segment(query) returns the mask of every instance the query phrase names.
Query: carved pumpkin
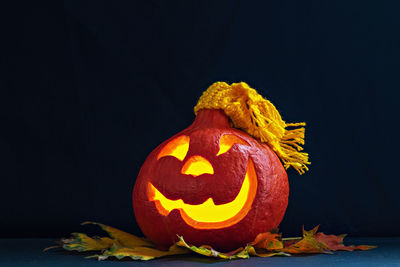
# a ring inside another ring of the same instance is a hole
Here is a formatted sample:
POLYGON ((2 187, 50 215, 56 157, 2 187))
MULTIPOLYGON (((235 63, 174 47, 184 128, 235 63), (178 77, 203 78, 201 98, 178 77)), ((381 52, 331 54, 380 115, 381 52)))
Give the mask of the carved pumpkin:
POLYGON ((144 234, 155 243, 166 247, 177 241, 177 235, 183 236, 188 243, 196 245, 206 244, 223 251, 233 250, 253 240, 258 233, 266 232, 278 226, 284 215, 288 202, 289 186, 286 172, 278 157, 271 148, 243 131, 231 127, 228 116, 220 109, 200 109, 192 125, 161 144, 148 156, 139 173, 133 192, 133 205, 137 221, 144 234))

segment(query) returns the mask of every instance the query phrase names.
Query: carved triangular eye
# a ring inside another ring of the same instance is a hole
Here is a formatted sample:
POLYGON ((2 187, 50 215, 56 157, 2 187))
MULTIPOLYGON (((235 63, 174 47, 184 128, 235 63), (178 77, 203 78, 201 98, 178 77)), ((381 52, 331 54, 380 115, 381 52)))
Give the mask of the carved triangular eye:
POLYGON ((168 156, 172 156, 176 158, 181 161, 184 159, 188 151, 190 138, 187 136, 183 135, 176 138, 171 141, 166 145, 164 147, 159 153, 157 157, 157 160, 163 157, 168 156))
POLYGON ((226 135, 222 135, 219 142, 219 150, 217 154, 217 156, 221 154, 225 153, 236 143, 244 145, 249 145, 247 142, 240 138, 234 135, 230 134, 224 134, 226 135))

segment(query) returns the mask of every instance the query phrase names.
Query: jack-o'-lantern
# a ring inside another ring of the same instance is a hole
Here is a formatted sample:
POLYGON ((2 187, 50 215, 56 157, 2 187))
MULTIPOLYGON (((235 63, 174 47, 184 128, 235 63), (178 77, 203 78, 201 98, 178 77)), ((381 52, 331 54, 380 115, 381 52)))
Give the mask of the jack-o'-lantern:
POLYGON ((278 226, 284 215, 288 202, 289 188, 285 168, 292 166, 302 174, 307 169, 308 155, 299 151, 304 141, 304 127, 287 131, 286 126, 301 126, 305 123, 293 124, 286 124, 271 103, 263 98, 245 83, 229 84, 219 82, 214 84, 204 92, 195 108, 196 118, 191 126, 159 145, 146 159, 137 178, 133 194, 133 205, 137 221, 144 234, 151 240, 161 246, 170 246, 182 235, 187 242, 196 245, 207 244, 218 250, 226 251, 238 248, 253 240, 257 234, 268 231, 278 226))

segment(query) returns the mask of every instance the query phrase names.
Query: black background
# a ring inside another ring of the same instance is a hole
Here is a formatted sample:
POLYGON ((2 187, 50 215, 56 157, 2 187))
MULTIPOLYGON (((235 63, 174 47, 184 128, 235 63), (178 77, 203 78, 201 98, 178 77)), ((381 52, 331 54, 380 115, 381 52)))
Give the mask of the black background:
POLYGON ((379 236, 400 235, 399 158, 399 89, 400 5, 395 1, 145 1, 64 1, 27 1, 3 8, 2 36, 1 113, 1 134, 0 237, 60 237, 75 231, 87 231, 78 224, 86 220, 99 221, 140 235, 132 210, 131 195, 136 176, 146 157, 159 143, 188 126, 194 119, 193 108, 202 92, 214 81, 246 82, 275 104, 287 122, 307 121, 305 150, 311 155, 311 171, 300 177, 292 170, 288 171, 291 189, 289 207, 280 228, 287 235, 299 235, 303 223, 307 229, 320 223, 322 231, 335 234, 348 233, 353 236, 379 236))

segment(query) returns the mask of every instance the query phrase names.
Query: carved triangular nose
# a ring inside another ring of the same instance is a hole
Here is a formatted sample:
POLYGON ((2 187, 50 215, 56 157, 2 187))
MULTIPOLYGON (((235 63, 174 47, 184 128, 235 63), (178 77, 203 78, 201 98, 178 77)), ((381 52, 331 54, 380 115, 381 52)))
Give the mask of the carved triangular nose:
POLYGON ((181 173, 184 174, 191 175, 195 177, 204 174, 214 174, 214 170, 211 164, 208 160, 201 156, 197 155, 190 157, 186 162, 182 168, 181 173))

